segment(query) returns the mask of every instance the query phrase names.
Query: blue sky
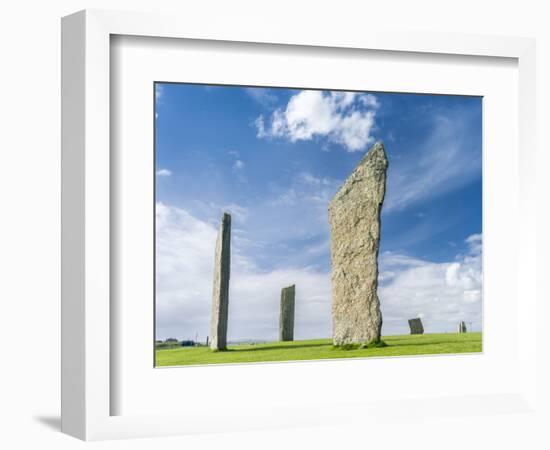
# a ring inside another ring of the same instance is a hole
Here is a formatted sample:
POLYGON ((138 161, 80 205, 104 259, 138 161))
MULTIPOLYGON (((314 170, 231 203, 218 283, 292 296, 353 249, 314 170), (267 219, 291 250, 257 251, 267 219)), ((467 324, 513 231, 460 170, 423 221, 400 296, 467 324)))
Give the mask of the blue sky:
POLYGON ((271 88, 255 88, 156 83, 157 338, 205 338, 209 331, 214 243, 221 212, 231 212, 233 220, 229 339, 276 339, 280 288, 296 283, 296 338, 330 337, 330 260, 327 203, 375 140, 383 140, 390 162, 382 222, 379 293, 384 320, 383 335, 407 333, 407 318, 421 316, 428 332, 455 331, 460 320, 472 323, 474 329, 481 330, 481 270, 482 180, 481 172, 482 100, 478 97, 324 91, 271 88))

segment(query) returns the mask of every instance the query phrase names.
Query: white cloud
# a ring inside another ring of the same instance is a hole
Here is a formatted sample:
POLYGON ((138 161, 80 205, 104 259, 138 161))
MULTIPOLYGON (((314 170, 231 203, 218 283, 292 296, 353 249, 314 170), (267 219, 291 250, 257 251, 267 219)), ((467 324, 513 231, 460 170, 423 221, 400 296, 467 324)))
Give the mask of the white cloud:
POLYGON ((254 123, 256 127, 257 131, 257 137, 260 138, 264 138, 269 136, 269 133, 266 131, 265 126, 263 115, 259 115, 255 120, 254 123))
POLYGON ((472 235, 466 241, 469 251, 454 261, 437 263, 390 253, 382 254, 380 258, 381 273, 379 279, 380 283, 379 292, 383 317, 390 320, 384 322, 383 334, 408 333, 407 320, 414 317, 422 317, 426 332, 434 332, 455 331, 458 323, 463 320, 474 324, 474 329, 481 330, 482 298, 481 235, 472 235))
MULTIPOLYGON (((259 248, 251 246, 251 238, 243 229, 238 205, 227 205, 232 207, 232 259, 230 293, 229 338, 234 340, 251 338, 273 340, 277 337, 280 288, 296 283, 296 338, 329 337, 331 333, 331 299, 330 270, 283 261, 274 269, 262 269, 254 260, 259 248)), ((408 318, 421 317, 427 332, 455 331, 459 321, 472 322, 475 330, 481 329, 481 296, 482 288, 480 235, 466 239, 469 250, 454 261, 436 263, 399 254, 385 253, 380 256, 379 293, 384 321, 383 334, 408 334, 408 318)), ((214 250, 218 224, 202 221, 183 209, 158 202, 157 207, 157 337, 194 338, 196 332, 202 340, 209 334, 214 250)), ((324 240, 308 248, 316 255, 327 251, 329 242, 324 240)))
POLYGON ((222 212, 226 212, 230 214, 238 220, 239 222, 244 223, 248 219, 249 213, 248 208, 242 206, 235 203, 226 203, 217 208, 220 212, 220 216, 222 212))
POLYGON ((169 170, 164 168, 156 171, 156 175, 158 176, 165 177, 173 175, 171 174, 173 173, 169 170))
POLYGON ((235 159, 232 165, 232 171, 238 181, 242 183, 247 183, 248 180, 246 175, 245 168, 246 166, 244 162, 238 158, 238 153, 237 152, 233 152, 235 157, 237 158, 237 159, 235 159))
POLYGON ((482 235, 480 234, 473 234, 466 239, 466 243, 470 246, 471 251, 476 253, 480 253, 482 248, 482 235))
POLYGON ((318 177, 307 171, 297 173, 290 186, 279 192, 277 196, 268 203, 271 205, 284 205, 288 206, 293 205, 298 206, 302 212, 311 205, 316 209, 318 209, 322 216, 324 221, 326 221, 327 208, 329 201, 342 183, 342 181, 327 177, 318 177))
POLYGON ((377 98, 374 95, 370 94, 366 94, 359 97, 360 100, 365 106, 374 108, 378 108, 380 105, 377 98))
POLYGON ((234 163, 233 165, 233 169, 237 171, 244 169, 245 165, 242 161, 237 159, 234 163))
POLYGON ((277 102, 277 97, 272 90, 267 88, 252 87, 250 88, 246 88, 245 91, 248 95, 258 103, 264 107, 268 107, 272 105, 277 102))
POLYGON ((327 177, 317 177, 308 172, 302 172, 298 175, 298 179, 302 182, 307 185, 316 186, 330 186, 335 184, 335 180, 331 179, 327 177))
POLYGON ((162 85, 160 84, 155 84, 155 97, 158 102, 162 97, 164 92, 164 89, 162 85))
MULTIPOLYGON (((157 337, 194 338, 196 332, 202 340, 209 334, 214 252, 217 228, 194 217, 183 209, 157 202, 157 244, 156 248, 157 274, 157 337)), ((265 271, 258 268, 252 259, 242 254, 237 231, 239 224, 238 218, 233 217, 233 230, 229 324, 228 336, 230 340, 253 338, 276 340, 278 327, 278 312, 281 288, 296 283, 296 339, 331 336, 330 310, 330 274, 310 267, 282 267, 276 270, 265 271)))
POLYGON ((255 122, 258 138, 283 138, 294 142, 302 140, 309 140, 319 137, 324 137, 333 143, 341 145, 349 152, 365 150, 374 140, 371 133, 375 123, 376 110, 379 106, 377 98, 370 94, 361 94, 350 92, 327 92, 308 90, 304 90, 291 97, 285 109, 277 109, 272 113, 267 125, 263 116, 259 116, 255 122))
POLYGON ((216 227, 221 216, 226 212, 230 214, 241 223, 244 223, 248 220, 250 211, 248 207, 232 202, 206 202, 198 200, 193 200, 189 205, 193 212, 194 217, 205 222, 210 225, 216 227))

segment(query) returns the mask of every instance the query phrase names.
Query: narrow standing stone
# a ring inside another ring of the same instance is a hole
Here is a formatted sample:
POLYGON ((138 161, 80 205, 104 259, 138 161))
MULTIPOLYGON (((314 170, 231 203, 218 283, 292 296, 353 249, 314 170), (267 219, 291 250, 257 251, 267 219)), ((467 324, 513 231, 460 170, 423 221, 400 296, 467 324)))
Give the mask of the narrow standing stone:
POLYGON ((415 318, 413 319, 409 319, 409 323, 410 329, 411 334, 423 334, 424 330, 422 322, 420 318, 415 318))
POLYGON ((329 207, 329 217, 331 240, 332 278, 332 304, 333 338, 334 345, 376 342, 380 341, 382 322, 379 298, 377 294, 378 280, 378 259, 381 223, 380 216, 385 193, 388 162, 383 145, 380 141, 370 149, 330 202, 329 207))
POLYGON ((295 300, 295 285, 286 287, 281 290, 280 317, 279 326, 279 341, 293 341, 294 333, 294 322, 295 300))
POLYGON ((216 243, 214 268, 212 310, 211 321, 210 348, 213 350, 225 350, 227 346, 228 301, 229 297, 230 261, 231 218, 230 214, 224 213, 222 219, 219 232, 216 243))
POLYGON ((459 333, 466 333, 467 331, 467 329, 464 321, 461 321, 459 324, 459 333))

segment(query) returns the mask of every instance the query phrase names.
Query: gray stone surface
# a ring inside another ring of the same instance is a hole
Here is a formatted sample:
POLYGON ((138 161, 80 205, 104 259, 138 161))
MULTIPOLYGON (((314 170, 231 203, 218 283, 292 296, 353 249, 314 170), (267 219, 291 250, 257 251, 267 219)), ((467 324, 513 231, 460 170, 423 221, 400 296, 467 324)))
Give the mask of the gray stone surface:
POLYGON ((211 321, 210 348, 214 350, 225 350, 227 347, 227 334, 228 314, 229 292, 230 268, 230 251, 231 229, 231 216, 225 212, 222 218, 219 232, 216 243, 214 267, 212 308, 211 321))
POLYGON ((413 319, 409 319, 409 323, 410 329, 411 334, 423 334, 424 330, 422 322, 420 318, 415 318, 413 319))
POLYGON ((377 294, 378 280, 378 257, 381 225, 380 216, 385 193, 388 162, 383 145, 380 141, 371 148, 329 203, 329 218, 331 241, 332 279, 332 304, 333 340, 335 345, 376 342, 380 340, 382 321, 379 298, 377 294))
POLYGON ((294 341, 294 326, 295 304, 295 285, 293 285, 288 287, 282 288, 281 293, 280 311, 279 330, 279 341, 294 341))
POLYGON ((467 331, 466 325, 464 321, 461 321, 459 324, 459 328, 458 332, 461 333, 466 333, 467 331))

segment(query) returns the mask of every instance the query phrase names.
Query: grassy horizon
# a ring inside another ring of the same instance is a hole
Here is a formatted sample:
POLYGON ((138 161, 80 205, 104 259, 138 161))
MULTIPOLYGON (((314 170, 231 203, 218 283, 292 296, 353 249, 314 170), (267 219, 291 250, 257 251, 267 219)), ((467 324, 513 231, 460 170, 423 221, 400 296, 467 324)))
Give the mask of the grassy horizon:
POLYGON ((377 357, 470 353, 478 353, 482 351, 482 332, 477 333, 456 333, 382 336, 383 341, 388 345, 382 348, 360 348, 347 350, 342 348, 335 348, 332 344, 332 339, 320 339, 285 342, 275 342, 252 344, 229 345, 228 350, 216 352, 206 347, 195 347, 157 348, 155 352, 156 367, 175 366, 263 362, 289 361, 377 357))

